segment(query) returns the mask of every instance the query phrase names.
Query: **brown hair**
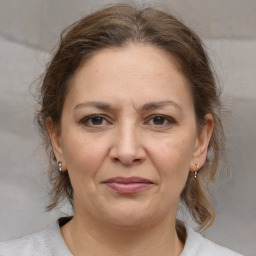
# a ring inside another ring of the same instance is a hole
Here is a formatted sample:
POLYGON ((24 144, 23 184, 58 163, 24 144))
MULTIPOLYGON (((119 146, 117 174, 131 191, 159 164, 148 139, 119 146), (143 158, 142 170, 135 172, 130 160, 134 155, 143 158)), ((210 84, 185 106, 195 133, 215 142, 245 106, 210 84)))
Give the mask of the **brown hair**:
MULTIPOLYGON (((37 120, 51 157, 50 178, 52 183, 51 202, 47 209, 51 210, 66 197, 73 206, 73 192, 68 173, 60 175, 56 166, 56 161, 46 129, 46 120, 49 116, 56 127, 59 127, 63 104, 68 91, 70 78, 82 63, 96 51, 108 47, 122 47, 131 43, 140 43, 155 46, 162 49, 176 57, 184 74, 191 86, 198 127, 203 127, 205 120, 205 115, 210 112, 213 116, 215 124, 208 150, 207 161, 201 169, 199 177, 195 179, 191 171, 179 200, 186 206, 192 217, 198 224, 200 229, 205 229, 213 223, 215 216, 215 212, 208 198, 208 184, 214 181, 224 146, 224 140, 223 129, 220 117, 220 103, 214 75, 206 53, 199 38, 193 31, 178 20, 172 15, 153 7, 141 8, 126 4, 117 4, 103 9, 83 18, 72 25, 62 33, 58 47, 47 68, 42 81, 39 100, 40 108, 37 114, 37 120)), ((181 228, 177 220, 177 229, 181 228)))

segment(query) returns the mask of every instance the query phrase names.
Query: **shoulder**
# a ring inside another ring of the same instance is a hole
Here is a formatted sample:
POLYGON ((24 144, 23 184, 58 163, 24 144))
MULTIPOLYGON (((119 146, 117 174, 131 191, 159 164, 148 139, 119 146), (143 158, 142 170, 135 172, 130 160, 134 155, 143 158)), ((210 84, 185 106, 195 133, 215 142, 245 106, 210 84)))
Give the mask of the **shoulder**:
POLYGON ((44 230, 40 232, 30 235, 17 239, 5 242, 0 242, 0 256, 12 256, 16 255, 23 256, 37 256, 52 255, 61 256, 59 255, 66 256, 71 256, 71 254, 68 250, 64 241, 61 235, 59 225, 57 221, 55 224, 44 230))
POLYGON ((195 232, 191 227, 186 226, 187 234, 187 238, 185 244, 184 250, 181 255, 182 256, 217 256, 215 255, 222 256, 242 256, 242 255, 238 253, 219 245, 205 238, 201 235, 200 234, 195 232))
POLYGON ((21 255, 19 256, 28 255, 44 255, 45 252, 47 252, 47 247, 44 246, 47 242, 47 237, 52 235, 51 234, 51 229, 53 228, 48 228, 40 232, 30 235, 17 239, 5 242, 1 242, 0 245, 0 255, 2 256, 21 255))

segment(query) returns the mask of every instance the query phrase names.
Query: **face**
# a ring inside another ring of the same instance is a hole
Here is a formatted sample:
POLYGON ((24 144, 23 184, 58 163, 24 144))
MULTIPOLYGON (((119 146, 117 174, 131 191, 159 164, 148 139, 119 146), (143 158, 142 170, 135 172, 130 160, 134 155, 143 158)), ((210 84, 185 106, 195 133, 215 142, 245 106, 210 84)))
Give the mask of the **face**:
POLYGON ((64 170, 68 170, 74 191, 75 216, 79 215, 111 225, 116 225, 124 227, 131 227, 155 223, 164 219, 175 219, 179 196, 185 184, 190 170, 195 172, 197 164, 203 165, 212 128, 208 125, 199 133, 197 129, 192 98, 188 83, 178 67, 176 60, 164 51, 153 46, 137 45, 130 45, 121 49, 113 48, 105 49, 98 52, 81 66, 74 75, 64 104, 60 132, 53 130, 49 120, 48 127, 57 161, 62 161, 64 170))

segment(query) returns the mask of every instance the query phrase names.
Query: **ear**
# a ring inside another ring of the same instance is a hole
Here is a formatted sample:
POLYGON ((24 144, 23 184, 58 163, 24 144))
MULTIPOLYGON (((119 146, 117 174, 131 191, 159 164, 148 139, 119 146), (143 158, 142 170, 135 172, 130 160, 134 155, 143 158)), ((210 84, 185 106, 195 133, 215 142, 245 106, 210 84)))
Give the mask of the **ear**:
POLYGON ((206 114, 205 117, 205 123, 203 127, 199 132, 197 137, 193 154, 190 164, 190 171, 196 171, 201 168, 204 164, 206 160, 209 142, 212 135, 213 130, 214 126, 214 120, 212 114, 206 114))
POLYGON ((57 162, 61 161, 62 163, 62 168, 64 172, 66 168, 66 166, 65 159, 64 159, 62 147, 61 140, 61 136, 60 131, 53 123, 52 119, 49 117, 47 117, 46 122, 46 128, 50 138, 52 146, 57 162))

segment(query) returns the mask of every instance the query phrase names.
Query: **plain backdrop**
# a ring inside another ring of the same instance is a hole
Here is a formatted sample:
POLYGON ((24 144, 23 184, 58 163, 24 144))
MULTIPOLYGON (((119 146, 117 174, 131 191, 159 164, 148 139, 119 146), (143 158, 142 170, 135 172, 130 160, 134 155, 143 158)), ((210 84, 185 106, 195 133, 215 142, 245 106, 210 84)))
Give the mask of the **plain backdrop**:
MULTIPOLYGON (((35 102, 31 94, 30 87, 44 69, 50 51, 57 41, 60 31, 72 22, 104 5, 116 1, 78 0, 56 0, 52 1, 38 0, 1 0, 0 5, 0 158, 0 241, 19 237, 42 229, 52 224, 58 217, 63 215, 68 208, 64 205, 61 209, 50 212, 45 211, 49 188, 46 171, 47 161, 40 145, 40 137, 33 121, 34 106, 35 102)), ((202 38, 211 57, 223 88, 223 100, 230 113, 225 116, 225 127, 227 138, 227 152, 231 171, 225 182, 219 181, 213 191, 217 215, 216 224, 205 233, 206 237, 220 244, 249 256, 256 255, 256 185, 256 135, 255 131, 256 121, 256 2, 252 0, 217 0, 211 1, 197 0, 154 1, 137 1, 149 5, 158 5, 163 4, 186 23, 197 31, 202 38)))

